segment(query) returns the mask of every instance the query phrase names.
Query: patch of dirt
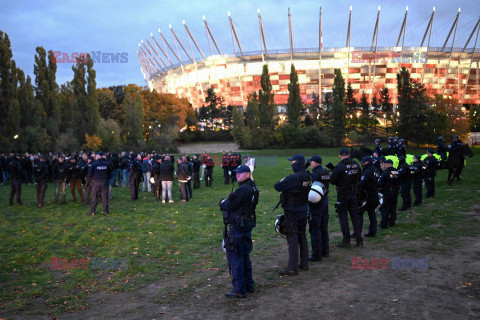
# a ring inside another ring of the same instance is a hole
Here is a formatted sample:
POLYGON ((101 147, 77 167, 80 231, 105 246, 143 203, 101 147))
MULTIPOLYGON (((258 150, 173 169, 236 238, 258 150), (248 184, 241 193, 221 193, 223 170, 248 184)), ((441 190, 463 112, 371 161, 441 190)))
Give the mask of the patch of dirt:
MULTIPOLYGON (((256 292, 245 299, 228 300, 224 297, 224 293, 231 290, 230 277, 226 268, 226 258, 219 265, 219 270, 212 269, 202 273, 202 279, 198 279, 199 274, 147 285, 133 292, 100 292, 90 296, 88 309, 69 314, 57 315, 58 319, 222 319, 230 318, 241 319, 311 319, 315 318, 330 319, 476 319, 480 311, 480 235, 474 238, 460 237, 461 246, 455 247, 442 246, 436 242, 418 240, 406 241, 384 236, 384 240, 376 245, 365 240, 364 248, 338 249, 335 245, 339 240, 338 233, 330 236, 331 257, 310 264, 310 270, 293 277, 279 277, 276 271, 285 266, 287 261, 287 248, 285 239, 279 237, 272 240, 275 245, 267 252, 256 246, 252 254, 256 292), (415 259, 427 259, 428 269, 410 270, 392 269, 391 262, 388 269, 352 270, 352 257, 371 260, 375 258, 391 260, 396 257, 415 259), (432 246, 447 249, 444 254, 431 250, 432 246)), ((9 315, 9 319, 38 319, 24 314, 17 316, 9 315)))

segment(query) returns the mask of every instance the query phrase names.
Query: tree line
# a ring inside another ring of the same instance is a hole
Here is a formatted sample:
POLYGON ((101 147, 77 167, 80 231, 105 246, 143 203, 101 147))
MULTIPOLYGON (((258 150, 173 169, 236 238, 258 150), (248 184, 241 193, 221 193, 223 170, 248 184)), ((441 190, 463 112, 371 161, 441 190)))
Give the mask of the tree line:
POLYGON ((195 113, 190 103, 171 94, 161 94, 132 84, 97 89, 96 74, 91 56, 80 57, 72 67, 73 79, 61 85, 56 82, 57 65, 52 51, 47 51, 42 47, 37 47, 34 59, 34 80, 17 67, 14 60, 8 35, 0 30, 0 115, 0 152, 70 152, 80 150, 117 150, 121 148, 152 149, 159 151, 174 151, 176 137, 180 128, 196 125, 197 121, 195 113))

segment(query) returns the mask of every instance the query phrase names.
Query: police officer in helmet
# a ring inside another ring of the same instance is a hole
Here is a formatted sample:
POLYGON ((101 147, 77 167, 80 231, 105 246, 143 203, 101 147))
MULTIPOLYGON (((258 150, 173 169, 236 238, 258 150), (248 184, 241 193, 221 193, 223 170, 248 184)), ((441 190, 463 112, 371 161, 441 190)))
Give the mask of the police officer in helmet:
POLYGON ((381 220, 380 228, 385 229, 395 226, 396 218, 396 209, 398 193, 399 183, 399 175, 397 170, 393 166, 393 161, 390 159, 388 159, 382 163, 382 167, 383 171, 378 181, 378 185, 384 197, 383 199, 383 203, 380 209, 382 219, 381 220))
POLYGON ((330 176, 327 170, 322 167, 322 157, 315 155, 308 160, 312 169, 311 177, 313 182, 317 181, 323 184, 325 193, 322 198, 318 203, 309 203, 309 230, 311 238, 312 249, 312 253, 309 258, 310 261, 318 261, 322 260, 322 257, 329 257, 329 247, 328 224, 329 217, 328 208, 328 189, 330 180, 330 176))
POLYGON ((311 178, 305 167, 305 156, 296 153, 293 157, 288 159, 291 163, 292 168, 294 173, 287 176, 274 185, 275 190, 281 193, 281 203, 284 210, 285 222, 285 229, 289 254, 289 258, 288 267, 278 273, 281 275, 298 275, 298 268, 304 270, 308 270, 308 245, 306 235, 306 231, 308 207, 308 195, 311 184, 311 178), (299 266, 298 262, 298 253, 300 247, 300 256, 301 262, 299 266))
POLYGON ((335 205, 339 218, 340 225, 343 236, 343 241, 336 246, 343 248, 350 247, 350 241, 351 237, 349 228, 347 211, 350 215, 355 235, 357 236, 356 241, 356 246, 363 246, 362 232, 358 210, 358 185, 361 175, 361 169, 358 163, 351 158, 348 151, 345 147, 340 150, 339 158, 342 160, 334 169, 331 175, 331 183, 337 187, 337 202, 335 205))
POLYGON ((425 180, 425 184, 427 189, 426 196, 425 198, 429 198, 434 197, 435 193, 435 178, 437 169, 439 164, 438 165, 438 161, 433 155, 433 150, 429 149, 427 151, 427 156, 424 161, 425 165, 426 165, 425 180))
POLYGON ((382 156, 383 150, 383 149, 380 144, 380 139, 376 138, 378 139, 375 139, 375 146, 374 150, 377 152, 377 156, 380 157, 382 156))
POLYGON ((376 169, 374 167, 372 158, 369 156, 367 156, 362 159, 361 163, 363 168, 361 178, 358 184, 360 190, 364 190, 367 194, 367 203, 366 205, 359 214, 361 225, 363 229, 363 215, 364 211, 367 211, 370 224, 369 225, 368 232, 363 236, 368 237, 375 237, 377 232, 377 219, 375 211, 379 203, 378 189, 377 184, 377 180, 375 174, 376 169))
POLYGON ((247 293, 254 293, 254 281, 252 275, 252 267, 249 254, 252 250, 252 238, 251 233, 256 224, 255 211, 259 196, 259 191, 255 183, 251 178, 250 168, 245 165, 241 165, 235 171, 239 187, 225 199, 221 200, 219 204, 221 209, 224 213, 224 217, 225 229, 224 234, 225 248, 230 269, 231 269, 233 290, 224 295, 229 298, 245 298, 247 293))

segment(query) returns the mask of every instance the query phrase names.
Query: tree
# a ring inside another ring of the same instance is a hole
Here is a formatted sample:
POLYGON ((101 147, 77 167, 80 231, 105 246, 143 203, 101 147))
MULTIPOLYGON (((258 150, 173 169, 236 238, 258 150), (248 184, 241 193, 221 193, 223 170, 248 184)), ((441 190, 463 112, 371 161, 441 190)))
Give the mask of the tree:
POLYGON ((207 90, 207 96, 205 99, 205 101, 207 105, 208 115, 208 119, 213 126, 214 124, 214 119, 216 119, 220 117, 221 116, 221 112, 220 107, 223 106, 223 102, 224 104, 223 98, 217 96, 215 92, 213 87, 212 87, 207 90))
POLYGON ((469 130, 469 120, 466 116, 457 100, 449 97, 443 97, 442 95, 436 94, 433 100, 433 107, 435 111, 446 116, 445 123, 442 130, 439 132, 437 132, 439 136, 448 137, 452 137, 457 134, 465 139, 469 130))
POLYGON ((324 125, 326 125, 330 126, 332 123, 332 115, 331 111, 332 111, 333 100, 333 96, 332 92, 326 92, 324 96, 324 100, 322 104, 321 114, 321 118, 324 125))
POLYGON ((88 53, 86 64, 88 76, 87 77, 87 99, 85 120, 86 120, 84 124, 86 125, 90 134, 98 134, 100 118, 99 112, 98 97, 96 85, 96 72, 93 68, 93 61, 90 55, 88 53))
POLYGON ((470 122, 471 126, 470 124, 471 131, 476 132, 480 129, 480 106, 478 105, 474 106, 471 106, 469 113, 470 122))
POLYGON ((377 118, 379 114, 381 107, 381 106, 377 99, 376 95, 374 95, 371 102, 372 107, 373 111, 372 110, 373 116, 373 121, 375 133, 376 133, 377 127, 377 122, 378 124, 377 118))
POLYGON ((250 129, 254 130, 255 132, 259 130, 259 127, 261 123, 260 120, 260 114, 259 103, 255 95, 251 95, 248 99, 245 118, 247 127, 250 129))
POLYGON ((18 82, 17 76, 18 70, 13 59, 9 38, 7 34, 0 31, 0 112, 1 116, 0 121, 0 148, 10 151, 9 148, 13 143, 14 136, 18 134, 18 130, 20 125, 20 108, 18 100, 18 94, 17 90, 18 82))
POLYGON ((363 133, 365 134, 367 132, 369 123, 369 112, 370 114, 368 99, 365 93, 366 92, 363 92, 361 97, 361 101, 360 105, 362 110, 361 122, 361 126, 362 132, 363 133))
POLYGON ((98 101, 100 116, 105 120, 111 118, 114 114, 117 104, 113 91, 109 89, 105 88, 99 88, 101 89, 97 89, 98 101))
POLYGON ((388 135, 388 121, 392 121, 393 108, 393 104, 391 103, 391 99, 390 97, 388 88, 385 88, 380 90, 380 101, 381 111, 383 112, 385 121, 386 131, 388 135))
POLYGON ((354 90, 352 88, 350 83, 349 82, 347 86, 346 97, 346 102, 347 116, 351 119, 350 121, 350 125, 353 126, 357 120, 357 116, 356 113, 359 108, 359 106, 354 94, 354 90))
POLYGON ((126 113, 125 126, 126 142, 129 147, 136 147, 140 146, 143 139, 143 123, 144 113, 142 100, 139 95, 132 96, 130 93, 126 93, 123 103, 125 106, 126 113))
POLYGON ((312 120, 314 123, 314 124, 318 122, 318 120, 321 110, 320 105, 320 101, 319 96, 314 93, 313 94, 313 99, 312 103, 309 108, 309 112, 311 115, 312 120))
POLYGON ((47 130, 48 134, 53 137, 59 136, 59 126, 61 119, 60 106, 57 99, 58 97, 58 86, 56 82, 56 73, 57 67, 54 55, 51 49, 48 53, 48 63, 47 60, 47 55, 45 49, 42 47, 37 47, 36 50, 34 69, 35 79, 35 89, 36 97, 40 103, 41 109, 43 116, 43 125, 47 130))
POLYGON ((428 104, 428 98, 426 94, 426 90, 422 83, 410 80, 410 73, 403 67, 397 75, 398 101, 398 108, 399 116, 397 126, 397 130, 400 136, 404 138, 408 141, 416 142, 417 144, 426 141, 427 123, 426 112, 428 104))
POLYGON ((242 112, 240 108, 234 107, 233 112, 232 110, 233 125, 232 134, 234 139, 237 144, 242 145, 242 137, 245 124, 242 112))
POLYGON ((303 105, 300 94, 300 89, 298 79, 298 75, 296 71, 293 62, 291 66, 290 78, 290 82, 288 86, 289 94, 287 105, 287 117, 290 124, 295 127, 299 126, 303 105))
POLYGON ((344 138, 346 122, 345 119, 346 114, 345 97, 345 82, 341 73, 341 69, 334 69, 334 82, 332 90, 333 100, 331 109, 333 130, 337 141, 342 141, 344 138))
POLYGON ((275 129, 276 123, 275 117, 276 113, 276 107, 274 103, 274 97, 273 88, 271 83, 269 73, 268 66, 269 65, 265 64, 262 69, 261 84, 261 89, 258 93, 259 106, 260 116, 260 120, 264 129, 271 130, 275 129))

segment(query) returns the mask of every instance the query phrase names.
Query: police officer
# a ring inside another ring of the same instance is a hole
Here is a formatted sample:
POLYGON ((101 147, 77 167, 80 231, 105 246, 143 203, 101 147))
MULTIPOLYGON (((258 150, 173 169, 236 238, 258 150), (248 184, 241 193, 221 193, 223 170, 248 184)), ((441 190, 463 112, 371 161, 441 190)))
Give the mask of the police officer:
POLYGON ((312 253, 309 258, 309 261, 318 261, 322 260, 322 257, 329 257, 329 246, 328 223, 329 218, 328 207, 328 191, 330 180, 330 176, 327 170, 322 167, 322 157, 315 155, 308 160, 312 169, 311 178, 313 182, 317 181, 323 183, 325 193, 319 203, 309 203, 309 229, 312 247, 312 253))
POLYGON ((395 140, 391 137, 389 137, 388 140, 388 145, 384 153, 383 152, 383 156, 391 155, 395 155, 396 153, 394 141, 395 140))
POLYGON ((411 208, 411 183, 410 166, 406 162, 405 156, 398 156, 399 164, 398 168, 400 188, 400 194, 402 198, 402 205, 400 211, 405 211, 411 208))
POLYGON ((206 187, 210 187, 212 186, 213 178, 213 170, 215 165, 213 160, 210 155, 207 155, 207 159, 205 163, 206 168, 205 171, 205 181, 206 187))
POLYGON ((250 254, 253 246, 251 233, 256 224, 255 211, 259 196, 259 191, 255 183, 251 180, 249 167, 245 165, 241 165, 235 171, 239 187, 226 199, 221 200, 220 207, 224 214, 224 219, 225 227, 224 234, 225 248, 230 269, 231 269, 233 290, 224 295, 229 298, 245 298, 247 293, 253 293, 255 289, 252 274, 252 267, 250 258, 250 254))
POLYGON ((230 184, 229 183, 230 178, 229 171, 229 162, 230 164, 229 157, 224 150, 223 152, 222 159, 221 158, 222 163, 221 166, 223 170, 224 180, 224 185, 230 184))
POLYGON ((154 156, 154 160, 152 163, 152 175, 154 179, 154 185, 153 183, 152 188, 154 191, 154 195, 156 196, 156 200, 159 201, 161 200, 162 188, 162 181, 160 177, 161 159, 160 155, 156 155, 154 156))
POLYGON ((358 211, 358 182, 361 177, 361 169, 358 163, 351 158, 347 149, 343 148, 340 151, 339 157, 341 161, 334 169, 331 175, 331 183, 337 187, 337 203, 335 204, 336 210, 339 216, 339 220, 343 238, 342 242, 336 246, 341 248, 350 247, 350 241, 351 237, 349 228, 347 211, 349 213, 352 223, 355 235, 357 236, 356 241, 356 246, 363 246, 362 228, 358 211))
POLYGON ((192 177, 193 181, 193 189, 199 189, 200 187, 200 170, 201 162, 199 159, 199 155, 197 154, 193 156, 193 162, 192 160, 193 168, 193 173, 192 177))
POLYGON ((398 140, 397 148, 396 149, 396 153, 399 158, 401 156, 406 157, 406 148, 404 143, 404 139, 402 138, 398 140))
POLYGON ((375 211, 379 203, 377 181, 375 174, 375 168, 373 164, 372 158, 369 156, 367 156, 362 159, 361 163, 363 168, 361 178, 358 184, 360 190, 364 190, 367 194, 367 203, 362 212, 359 213, 360 223, 363 230, 363 214, 365 210, 367 211, 369 220, 369 224, 368 233, 364 234, 365 237, 375 237, 377 232, 377 219, 375 211))
POLYGON ((439 136, 441 137, 438 137, 437 149, 437 153, 441 156, 441 160, 442 164, 446 161, 447 157, 447 148, 444 143, 443 141, 443 137, 439 136))
POLYGON ((289 258, 288 267, 278 273, 281 275, 298 275, 298 268, 304 270, 308 270, 308 245, 306 235, 306 230, 308 207, 308 194, 311 184, 311 178, 305 168, 305 159, 303 155, 296 153, 293 157, 288 159, 291 163, 292 168, 294 173, 287 176, 274 185, 275 190, 281 193, 281 203, 284 210, 285 224, 285 229, 289 254, 289 258), (298 266, 298 254, 300 246, 300 254, 301 262, 298 266))
POLYGON ((383 195, 383 203, 380 209, 381 217, 380 229, 385 229, 395 226, 396 218, 396 209, 398 193, 399 177, 398 171, 393 167, 393 162, 391 159, 387 159, 386 161, 382 163, 382 169, 383 171, 378 181, 378 185, 383 195))
POLYGON ((78 164, 73 156, 68 160, 70 161, 70 165, 67 172, 67 180, 70 184, 70 187, 73 201, 76 201, 76 195, 75 188, 77 188, 81 201, 84 202, 83 191, 82 192, 81 181, 81 168, 79 164, 78 164))
POLYGON ((383 152, 383 149, 380 144, 380 139, 375 139, 375 147, 374 149, 377 153, 377 157, 381 157, 383 152))
POLYGON ((131 201, 138 200, 138 196, 140 180, 143 173, 140 161, 141 157, 140 154, 138 157, 136 153, 132 153, 130 157, 129 170, 129 184, 131 196, 130 199, 131 201))
POLYGON ((417 206, 421 204, 422 204, 422 192, 423 170, 423 166, 424 166, 420 156, 415 154, 413 163, 410 167, 410 173, 412 177, 412 184, 415 197, 415 200, 413 206, 417 206))
POLYGON ((10 177, 10 182, 11 190, 9 198, 9 204, 13 206, 13 199, 16 195, 16 200, 18 205, 22 205, 21 196, 21 187, 22 181, 24 177, 22 167, 20 160, 20 154, 14 154, 9 161, 8 170, 10 177))
POLYGON ((436 173, 438 166, 438 161, 433 155, 433 150, 429 149, 427 151, 427 158, 425 158, 424 163, 426 167, 425 176, 425 182, 427 191, 426 193, 426 197, 424 198, 429 198, 434 197, 435 193, 435 179, 436 173))
POLYGON ((451 146, 452 151, 456 151, 459 147, 463 146, 463 142, 460 140, 458 135, 454 135, 454 138, 452 143, 451 146))
POLYGON ((48 165, 46 161, 46 157, 43 155, 39 155, 39 161, 35 165, 34 170, 35 176, 35 180, 36 184, 35 184, 38 207, 44 207, 44 200, 47 187, 47 181, 49 173, 48 165))
POLYGON ((101 196, 103 209, 105 214, 109 214, 108 199, 108 183, 111 178, 112 170, 110 164, 103 159, 103 152, 98 152, 96 156, 96 161, 92 165, 89 170, 88 174, 88 178, 93 181, 93 185, 92 189, 93 195, 91 209, 87 214, 89 216, 94 215, 96 208, 98 204, 98 199, 99 195, 101 196))

